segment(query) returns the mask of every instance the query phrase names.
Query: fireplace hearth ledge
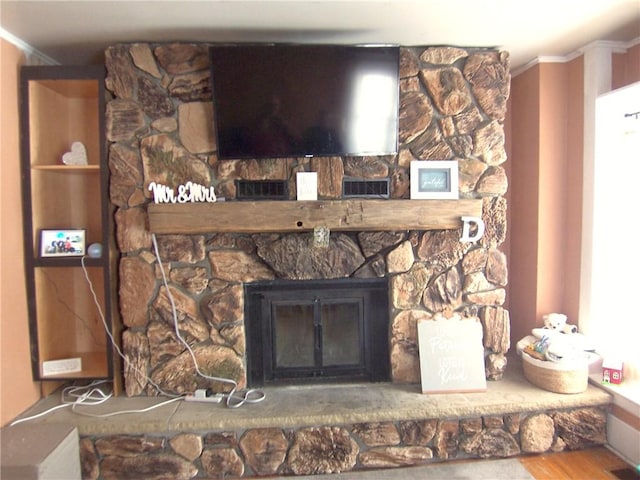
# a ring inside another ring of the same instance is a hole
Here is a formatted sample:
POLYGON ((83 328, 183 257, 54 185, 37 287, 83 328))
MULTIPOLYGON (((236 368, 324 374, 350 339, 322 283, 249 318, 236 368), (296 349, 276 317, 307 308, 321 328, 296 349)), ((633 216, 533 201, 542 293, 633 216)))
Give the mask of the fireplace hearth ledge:
MULTIPOLYGON (((167 432, 203 432, 215 430, 228 431, 272 427, 285 428, 423 419, 453 419, 504 415, 610 405, 612 396, 593 384, 583 393, 567 395, 544 391, 530 384, 523 376, 521 362, 518 358, 510 358, 511 362, 502 381, 487 383, 487 391, 482 393, 421 394, 420 386, 388 383, 370 383, 305 386, 265 387, 266 399, 263 403, 246 405, 238 409, 229 409, 220 404, 208 404, 188 402, 175 402, 145 413, 126 414, 109 417, 108 422, 103 418, 93 418, 74 414, 68 409, 60 409, 31 423, 63 423, 77 426, 80 436, 93 436, 123 434, 157 434, 167 432)), ((81 408, 82 411, 98 414, 147 408, 164 400, 157 397, 116 397, 99 406, 81 408)), ((39 402, 21 416, 26 417, 42 412, 60 403, 59 395, 53 394, 39 402)))

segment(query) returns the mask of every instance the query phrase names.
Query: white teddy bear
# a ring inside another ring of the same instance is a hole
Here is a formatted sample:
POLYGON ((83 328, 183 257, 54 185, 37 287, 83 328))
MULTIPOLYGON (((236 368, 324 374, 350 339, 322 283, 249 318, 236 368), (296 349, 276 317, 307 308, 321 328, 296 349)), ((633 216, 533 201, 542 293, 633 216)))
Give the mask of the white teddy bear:
POLYGON ((546 359, 556 362, 575 358, 577 354, 581 354, 590 349, 584 336, 577 333, 577 328, 575 325, 567 324, 567 315, 559 313, 551 313, 543 316, 544 328, 533 328, 532 333, 537 341, 547 338, 547 347, 545 353, 546 359))
POLYGON ((565 314, 557 313, 551 313, 543 316, 543 321, 545 328, 557 331, 564 333, 576 333, 578 329, 575 325, 567 324, 567 317, 565 314))
POLYGON ((555 362, 571 361, 577 359, 584 359, 588 352, 594 352, 594 347, 583 334, 577 332, 577 328, 575 325, 567 324, 567 315, 559 313, 551 313, 543 316, 544 327, 540 328, 533 328, 530 335, 526 336, 518 342, 518 352, 521 353, 534 345, 539 345, 542 350, 535 350, 541 355, 534 357, 555 362))

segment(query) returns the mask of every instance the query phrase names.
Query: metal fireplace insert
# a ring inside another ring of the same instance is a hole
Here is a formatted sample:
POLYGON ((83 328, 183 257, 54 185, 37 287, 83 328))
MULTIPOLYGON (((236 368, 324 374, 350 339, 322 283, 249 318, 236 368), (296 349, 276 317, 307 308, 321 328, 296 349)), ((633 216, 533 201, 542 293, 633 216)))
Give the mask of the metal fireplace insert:
POLYGON ((296 281, 282 280, 245 284, 245 317, 247 332, 248 384, 253 387, 269 384, 284 384, 352 381, 388 381, 390 373, 389 348, 389 304, 387 279, 343 279, 296 281))

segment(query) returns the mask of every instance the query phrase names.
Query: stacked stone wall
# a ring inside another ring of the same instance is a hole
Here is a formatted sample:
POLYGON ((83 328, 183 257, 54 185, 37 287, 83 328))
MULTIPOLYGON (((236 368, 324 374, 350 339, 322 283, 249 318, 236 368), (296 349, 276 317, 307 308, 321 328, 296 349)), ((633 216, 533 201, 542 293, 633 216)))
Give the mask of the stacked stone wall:
POLYGON ((81 460, 83 479, 94 480, 112 478, 179 479, 202 478, 245 478, 249 477, 323 474, 421 465, 459 459, 478 458, 483 459, 512 457, 517 455, 582 449, 606 443, 606 409, 597 407, 555 411, 448 419, 426 419, 344 425, 328 425, 293 429, 261 428, 237 431, 189 432, 152 435, 118 435, 81 438, 81 460))
POLYGON ((416 321, 456 313, 465 317, 476 317, 483 323, 487 379, 502 379, 509 347, 509 312, 503 308, 508 277, 506 259, 500 248, 506 237, 506 180, 503 124, 510 83, 508 54, 493 49, 440 47, 401 48, 400 146, 398 155, 378 157, 297 158, 219 161, 216 155, 208 44, 117 44, 106 50, 107 88, 113 97, 107 102, 106 120, 111 178, 110 199, 115 209, 116 237, 119 254, 119 306, 123 325, 124 377, 127 395, 184 394, 199 388, 229 389, 197 373, 191 354, 175 333, 174 320, 182 337, 191 346, 200 371, 210 376, 232 378, 241 387, 246 386, 246 365, 243 284, 257 280, 385 276, 390 280, 390 361, 393 381, 419 383, 419 367, 416 321), (189 181, 215 187, 218 196, 235 199, 235 180, 287 179, 293 199, 297 171, 317 171, 320 199, 340 199, 343 176, 390 179, 391 197, 409 199, 411 160, 453 160, 458 161, 460 197, 483 199, 484 236, 475 243, 460 243, 461 230, 331 233, 329 250, 314 249, 308 233, 244 235, 238 234, 164 235, 156 237, 159 264, 145 209, 152 200, 148 184, 155 182, 174 188, 189 181))

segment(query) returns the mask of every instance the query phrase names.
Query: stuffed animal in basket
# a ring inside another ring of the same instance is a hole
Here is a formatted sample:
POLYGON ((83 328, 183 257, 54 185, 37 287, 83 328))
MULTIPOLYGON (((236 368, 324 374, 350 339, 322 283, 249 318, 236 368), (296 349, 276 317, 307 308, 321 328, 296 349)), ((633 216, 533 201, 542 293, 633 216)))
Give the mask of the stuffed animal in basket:
POLYGON ((583 335, 577 332, 577 328, 575 325, 567 324, 567 316, 560 313, 551 313, 543 316, 544 328, 532 328, 532 334, 524 339, 523 346, 528 347, 524 350, 535 358, 547 360, 555 362, 572 359, 592 349, 583 335))
POLYGON ((548 329, 564 333, 576 333, 578 329, 576 325, 567 324, 567 316, 563 314, 559 313, 551 313, 543 316, 543 322, 546 329, 548 329))

